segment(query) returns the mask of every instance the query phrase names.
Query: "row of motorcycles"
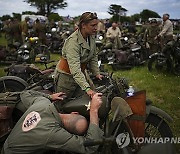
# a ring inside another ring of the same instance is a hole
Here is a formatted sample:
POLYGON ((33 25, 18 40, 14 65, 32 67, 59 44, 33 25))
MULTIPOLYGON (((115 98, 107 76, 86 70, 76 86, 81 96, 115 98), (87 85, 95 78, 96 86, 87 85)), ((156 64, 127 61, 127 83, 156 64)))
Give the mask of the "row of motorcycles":
POLYGON ((119 49, 107 48, 106 49, 104 45, 105 39, 103 34, 98 34, 96 40, 96 44, 98 48, 99 51, 98 56, 102 63, 106 63, 109 65, 111 65, 113 70, 126 69, 130 69, 134 67, 135 66, 140 66, 146 63, 147 63, 148 69, 150 71, 169 71, 176 75, 180 75, 180 35, 178 34, 176 35, 174 40, 170 41, 166 46, 168 47, 161 50, 161 48, 156 52, 152 54, 150 52, 149 48, 146 48, 146 44, 141 37, 135 37, 137 36, 127 34, 121 38, 121 41, 123 45, 123 47, 119 49))
POLYGON ((99 48, 99 46, 101 47, 98 54, 99 58, 102 62, 103 63, 107 63, 112 66, 113 70, 126 69, 130 69, 135 66, 143 65, 148 58, 149 54, 149 50, 146 49, 144 43, 141 38, 135 37, 134 35, 130 34, 126 34, 121 38, 122 46, 120 49, 106 48, 104 45, 105 37, 104 39, 103 35, 98 36, 97 43, 96 43, 99 48), (100 38, 101 38, 101 45, 100 42, 100 38))
POLYGON ((50 32, 46 33, 46 44, 42 44, 40 41, 38 37, 34 36, 28 37, 26 37, 25 42, 22 44, 18 42, 15 42, 7 47, 3 46, 0 46, 0 59, 1 63, 10 63, 8 64, 17 63, 24 63, 22 62, 31 63, 38 62, 49 61, 50 59, 50 53, 56 53, 61 54, 62 47, 66 38, 70 35, 71 32, 67 30, 61 31, 63 32, 58 32, 56 28, 52 28, 50 32))
MULTIPOLYGON (((97 92, 103 93, 103 103, 101 107, 99 112, 100 122, 100 128, 104 131, 104 135, 102 139, 97 141, 92 140, 88 140, 84 142, 84 146, 90 146, 99 145, 97 153, 108 154, 131 154, 135 153, 140 154, 144 154, 148 153, 150 149, 152 150, 157 148, 156 144, 153 148, 153 145, 146 144, 142 144, 134 142, 134 137, 157 138, 167 138, 171 139, 173 135, 172 131, 169 125, 173 120, 166 112, 152 105, 152 101, 146 98, 146 92, 143 90, 138 90, 136 89, 133 95, 128 95, 128 90, 130 86, 125 78, 115 78, 112 73, 101 72, 104 76, 103 80, 99 81, 92 76, 90 76, 95 86, 97 92), (136 113, 135 108, 142 109, 140 114, 136 113), (140 137, 137 133, 137 130, 140 130, 140 137), (127 100, 123 102, 122 103, 122 99, 127 100)), ((26 90, 39 90, 48 93, 52 93, 55 91, 54 76, 54 71, 55 67, 53 66, 44 68, 46 70, 41 70, 31 65, 13 65, 9 67, 5 70, 8 76, 0 77, 0 107, 5 106, 11 106, 14 104, 11 120, 15 124, 22 114, 15 107, 17 102, 19 98, 18 96, 21 91, 26 90)), ((89 99, 87 99, 87 95, 83 95, 76 98, 68 99, 63 100, 62 105, 62 111, 65 113, 78 112, 84 116, 88 119, 89 117, 89 111, 84 107, 89 105, 89 99), (86 101, 78 101, 82 99, 86 101)), ((1 131, 0 137, 0 141, 1 145, 5 142, 4 141, 8 135, 7 131, 3 132, 1 131)), ((165 148, 166 144, 158 144, 158 148, 160 147, 161 150, 165 148)), ((12 129, 14 125, 9 126, 8 130, 12 129)), ((172 154, 173 154, 173 145, 171 145, 172 154)), ((65 153, 60 151, 58 153, 65 153)), ((47 63, 44 63, 46 67, 47 63)), ((53 150, 51 153, 55 153, 53 150)), ((70 153, 64 152, 68 154, 70 153)))

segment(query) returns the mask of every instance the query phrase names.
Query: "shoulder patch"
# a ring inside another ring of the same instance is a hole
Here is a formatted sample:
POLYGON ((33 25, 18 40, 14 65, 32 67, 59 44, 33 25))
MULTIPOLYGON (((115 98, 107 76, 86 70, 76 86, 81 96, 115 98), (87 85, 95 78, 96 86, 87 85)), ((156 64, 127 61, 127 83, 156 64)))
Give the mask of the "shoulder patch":
POLYGON ((34 112, 29 113, 26 117, 22 125, 22 131, 26 132, 36 127, 36 126, 39 122, 41 119, 40 114, 38 112, 32 111, 34 112))

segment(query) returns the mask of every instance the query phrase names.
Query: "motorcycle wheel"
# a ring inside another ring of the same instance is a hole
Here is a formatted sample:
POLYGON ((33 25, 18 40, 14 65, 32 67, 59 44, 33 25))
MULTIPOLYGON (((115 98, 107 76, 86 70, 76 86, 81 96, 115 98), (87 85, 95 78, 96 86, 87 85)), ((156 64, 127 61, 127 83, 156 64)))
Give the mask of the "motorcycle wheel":
MULTIPOLYGON (((173 137, 173 134, 170 128, 166 122, 167 121, 165 121, 156 115, 152 114, 150 114, 146 120, 145 125, 145 137, 149 137, 153 138, 152 137, 156 138, 156 137, 158 138, 163 137, 161 138, 168 137, 170 138, 173 137)), ((115 141, 114 144, 113 144, 111 149, 112 153, 120 154, 124 154, 124 150, 128 152, 129 154, 134 153, 130 150, 132 149, 129 146, 125 147, 127 149, 119 149, 115 141)), ((127 132, 127 130, 124 124, 122 125, 121 125, 119 130, 118 133, 118 134, 122 133, 127 132)))
POLYGON ((158 57, 155 57, 151 58, 148 62, 148 70, 150 71, 154 71, 152 70, 156 71, 154 70, 159 71, 167 71, 169 69, 168 62, 160 62, 160 59, 158 57))
POLYGON ((0 93, 11 92, 15 92, 24 90, 26 87, 24 85, 17 81, 11 80, 3 80, 5 81, 1 81, 0 84, 0 93))
POLYGON ((169 126, 166 122, 167 121, 165 121, 156 115, 152 114, 151 114, 147 117, 146 121, 145 126, 146 124, 145 131, 145 136, 150 137, 171 137, 169 138, 173 137, 173 134, 169 126))
POLYGON ((173 71, 175 75, 180 76, 180 64, 176 64, 173 71))

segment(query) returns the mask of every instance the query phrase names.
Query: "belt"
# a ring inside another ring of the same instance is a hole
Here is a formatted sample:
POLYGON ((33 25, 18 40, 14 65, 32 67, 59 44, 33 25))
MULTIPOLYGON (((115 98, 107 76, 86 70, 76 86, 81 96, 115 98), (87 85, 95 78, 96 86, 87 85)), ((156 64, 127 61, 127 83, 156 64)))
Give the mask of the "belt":
MULTIPOLYGON (((60 61, 58 65, 58 69, 69 74, 71 74, 71 72, 69 68, 69 64, 68 64, 67 60, 62 57, 61 57, 60 61)), ((87 63, 81 63, 81 71, 84 72, 87 67, 87 63)))

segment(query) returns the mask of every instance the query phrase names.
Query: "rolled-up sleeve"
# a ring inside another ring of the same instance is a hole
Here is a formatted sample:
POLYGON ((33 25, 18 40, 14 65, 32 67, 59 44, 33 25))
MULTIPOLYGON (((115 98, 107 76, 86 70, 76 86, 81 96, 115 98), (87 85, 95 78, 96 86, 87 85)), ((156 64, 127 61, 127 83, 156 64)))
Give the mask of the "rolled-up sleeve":
POLYGON ((85 147, 83 142, 89 139, 94 140, 98 140, 102 138, 103 133, 101 129, 96 125, 94 124, 90 124, 87 132, 86 136, 79 136, 71 134, 64 129, 63 128, 59 128, 59 129, 52 133, 46 144, 47 148, 50 148, 55 149, 59 151, 63 151, 62 150, 80 153, 92 153, 96 151, 98 147, 99 146, 95 146, 85 147))

